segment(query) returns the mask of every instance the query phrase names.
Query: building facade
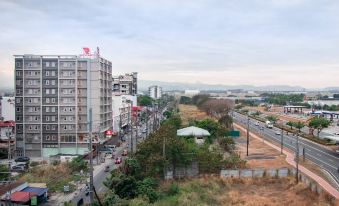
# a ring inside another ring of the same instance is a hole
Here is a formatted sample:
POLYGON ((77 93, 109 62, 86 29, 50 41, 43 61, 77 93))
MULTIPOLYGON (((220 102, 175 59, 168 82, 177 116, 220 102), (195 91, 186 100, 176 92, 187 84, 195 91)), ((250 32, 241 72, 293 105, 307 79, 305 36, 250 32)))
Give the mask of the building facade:
POLYGON ((113 95, 131 95, 133 96, 137 94, 137 72, 133 72, 133 73, 123 75, 115 76, 113 78, 112 87, 113 95))
POLYGON ((16 147, 18 156, 45 157, 57 154, 82 154, 88 151, 88 136, 90 117, 90 107, 92 111, 93 132, 100 133, 112 128, 112 109, 111 104, 112 86, 112 64, 98 55, 95 57, 79 57, 75 55, 15 55, 15 110, 16 132, 16 147))
POLYGON ((131 113, 132 109, 131 104, 136 105, 136 96, 126 95, 113 95, 112 98, 112 103, 113 123, 113 132, 118 133, 126 129, 129 123, 129 118, 131 117, 131 113))
POLYGON ((154 99, 160 99, 162 95, 162 87, 156 85, 154 86, 150 86, 149 89, 149 96, 154 99))

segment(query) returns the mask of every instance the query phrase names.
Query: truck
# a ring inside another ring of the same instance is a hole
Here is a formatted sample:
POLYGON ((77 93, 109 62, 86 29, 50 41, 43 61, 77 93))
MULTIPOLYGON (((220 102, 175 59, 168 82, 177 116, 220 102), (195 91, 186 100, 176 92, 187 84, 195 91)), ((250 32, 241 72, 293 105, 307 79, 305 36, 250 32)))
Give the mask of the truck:
POLYGON ((273 124, 269 121, 266 121, 266 127, 272 129, 273 128, 273 124))

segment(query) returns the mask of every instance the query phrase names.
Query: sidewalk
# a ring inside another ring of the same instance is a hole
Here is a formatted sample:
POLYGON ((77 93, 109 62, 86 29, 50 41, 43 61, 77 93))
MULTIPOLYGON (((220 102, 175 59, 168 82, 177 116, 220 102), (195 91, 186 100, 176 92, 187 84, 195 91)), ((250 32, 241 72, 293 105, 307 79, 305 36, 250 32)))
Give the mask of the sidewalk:
MULTIPOLYGON (((322 178, 315 174, 311 171, 299 164, 299 169, 300 171, 308 176, 318 183, 322 188, 330 194, 338 199, 339 199, 339 192, 322 178)), ((287 163, 288 163, 294 167, 296 167, 296 163, 294 160, 294 154, 284 149, 283 152, 286 156, 286 159, 287 163)), ((279 151, 280 151, 280 147, 277 146, 267 141, 265 141, 265 145, 266 144, 279 151)), ((250 131, 250 136, 254 138, 262 140, 262 138, 255 134, 251 132, 250 131)), ((245 129, 241 126, 235 123, 234 123, 236 127, 245 132, 246 132, 246 129, 245 129)))

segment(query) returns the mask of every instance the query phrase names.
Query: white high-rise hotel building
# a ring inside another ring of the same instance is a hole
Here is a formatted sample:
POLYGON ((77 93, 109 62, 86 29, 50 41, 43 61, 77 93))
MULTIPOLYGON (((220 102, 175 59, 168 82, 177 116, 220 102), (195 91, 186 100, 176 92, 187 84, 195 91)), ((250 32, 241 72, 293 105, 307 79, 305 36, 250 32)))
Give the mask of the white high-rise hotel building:
POLYGON ((92 108, 93 132, 99 134, 112 129, 112 66, 111 62, 102 58, 98 55, 93 55, 80 57, 76 55, 15 55, 15 105, 16 139, 17 155, 36 157, 46 157, 56 154, 82 154, 88 151, 89 113, 90 107, 92 108))

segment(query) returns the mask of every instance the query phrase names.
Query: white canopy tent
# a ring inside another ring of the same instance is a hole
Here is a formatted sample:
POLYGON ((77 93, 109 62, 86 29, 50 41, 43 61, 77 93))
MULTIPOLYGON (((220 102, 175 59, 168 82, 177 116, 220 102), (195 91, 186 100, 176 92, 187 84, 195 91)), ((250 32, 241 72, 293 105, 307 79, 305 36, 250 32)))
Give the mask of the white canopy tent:
POLYGON ((210 134, 207 130, 199 128, 194 126, 189 126, 191 127, 187 127, 182 129, 177 130, 177 136, 190 136, 199 137, 210 136, 210 134))

